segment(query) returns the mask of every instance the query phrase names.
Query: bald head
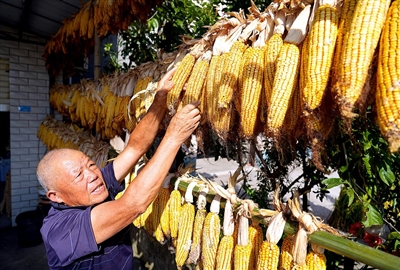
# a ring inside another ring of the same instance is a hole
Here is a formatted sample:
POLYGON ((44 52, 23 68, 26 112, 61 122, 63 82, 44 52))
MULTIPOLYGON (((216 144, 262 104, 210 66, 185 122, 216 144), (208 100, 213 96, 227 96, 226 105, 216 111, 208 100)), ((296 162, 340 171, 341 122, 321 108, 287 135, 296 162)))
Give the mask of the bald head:
POLYGON ((54 180, 57 180, 61 173, 59 170, 61 162, 68 160, 72 153, 79 152, 81 151, 65 148, 60 149, 55 149, 48 152, 40 161, 37 167, 37 177, 41 185, 47 192, 52 186, 54 180))

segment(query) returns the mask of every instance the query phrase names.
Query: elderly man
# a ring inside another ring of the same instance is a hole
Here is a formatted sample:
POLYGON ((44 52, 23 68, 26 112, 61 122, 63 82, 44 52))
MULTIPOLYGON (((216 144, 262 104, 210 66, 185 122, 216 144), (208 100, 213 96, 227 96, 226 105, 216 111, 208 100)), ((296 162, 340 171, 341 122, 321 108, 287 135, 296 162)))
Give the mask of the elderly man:
POLYGON ((109 164, 103 168, 98 168, 94 162, 82 152, 69 149, 59 149, 48 152, 39 163, 37 169, 37 174, 39 181, 46 190, 52 206, 43 223, 41 231, 45 245, 50 269, 132 269, 133 265, 132 249, 129 236, 129 226, 135 218, 145 211, 147 207, 156 196, 182 143, 189 137, 199 124, 200 118, 198 103, 190 104, 184 107, 171 119, 164 136, 154 155, 118 200, 114 199, 117 193, 124 189, 124 177, 129 173, 140 158, 151 146, 167 110, 166 105, 166 96, 173 86, 172 77, 176 70, 172 70, 161 79, 158 85, 155 99, 147 114, 140 122, 132 133, 125 149, 109 164))

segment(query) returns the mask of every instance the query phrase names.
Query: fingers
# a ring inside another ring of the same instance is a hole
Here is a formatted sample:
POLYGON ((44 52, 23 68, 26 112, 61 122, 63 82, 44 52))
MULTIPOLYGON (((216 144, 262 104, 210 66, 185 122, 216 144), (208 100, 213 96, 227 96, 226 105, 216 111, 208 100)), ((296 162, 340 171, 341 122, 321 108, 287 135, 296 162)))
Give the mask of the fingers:
POLYGON ((172 80, 174 73, 175 75, 176 68, 173 68, 165 74, 159 82, 158 84, 157 91, 167 91, 171 90, 174 84, 172 80))

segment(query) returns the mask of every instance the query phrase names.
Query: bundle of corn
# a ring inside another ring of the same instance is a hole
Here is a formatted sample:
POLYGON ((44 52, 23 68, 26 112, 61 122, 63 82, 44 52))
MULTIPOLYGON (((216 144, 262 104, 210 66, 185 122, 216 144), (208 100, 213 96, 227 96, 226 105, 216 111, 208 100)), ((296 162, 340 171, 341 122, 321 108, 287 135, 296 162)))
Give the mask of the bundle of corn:
POLYGON ((108 143, 98 140, 94 137, 89 132, 82 129, 73 124, 68 124, 59 122, 55 119, 49 116, 46 117, 39 126, 37 136, 46 146, 50 150, 57 148, 69 148, 79 150, 83 152, 87 155, 101 168, 105 166, 107 162, 110 146, 108 143))
POLYGON ((185 202, 182 207, 181 213, 179 218, 180 218, 179 228, 176 249, 175 261, 179 269, 183 266, 186 261, 188 257, 191 246, 194 221, 195 217, 195 208, 193 204, 193 188, 197 185, 197 181, 192 181, 194 182, 190 182, 185 193, 185 202))
POLYGON ((382 36, 380 42, 378 64, 377 80, 378 80, 376 96, 376 101, 378 122, 381 132, 388 142, 390 151, 395 152, 400 149, 400 106, 399 75, 399 69, 398 69, 400 58, 400 43, 398 40, 398 30, 400 27, 400 21, 399 16, 400 11, 399 6, 399 1, 395 0, 391 5, 385 25, 383 29, 382 36))
POLYGON ((207 201, 206 196, 209 190, 207 185, 200 190, 197 201, 197 208, 193 228, 192 242, 190 250, 187 261, 188 264, 198 264, 198 261, 201 255, 202 239, 204 224, 207 214, 206 207, 207 201))
POLYGON ((213 199, 210 206, 210 211, 207 215, 205 219, 204 224, 201 245, 201 256, 202 266, 204 270, 208 270, 215 269, 216 261, 216 257, 220 239, 220 219, 219 215, 220 207, 220 201, 221 197, 217 194, 216 194, 213 199))
POLYGON ((386 17, 391 0, 367 1, 368 0, 358 1, 349 0, 348 5, 349 9, 345 11, 346 17, 341 17, 347 19, 339 29, 339 35, 343 35, 341 43, 334 54, 339 54, 334 73, 334 79, 335 83, 333 88, 340 110, 340 114, 346 119, 351 119, 356 116, 355 111, 358 100, 364 100, 362 96, 368 95, 365 90, 364 86, 367 80, 374 54, 378 44, 381 33, 386 17))

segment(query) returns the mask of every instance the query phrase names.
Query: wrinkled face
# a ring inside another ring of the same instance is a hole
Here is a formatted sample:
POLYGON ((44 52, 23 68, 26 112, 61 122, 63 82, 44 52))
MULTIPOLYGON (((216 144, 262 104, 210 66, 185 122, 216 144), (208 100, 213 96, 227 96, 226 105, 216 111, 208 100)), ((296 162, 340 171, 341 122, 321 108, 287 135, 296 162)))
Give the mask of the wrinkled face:
POLYGON ((47 192, 48 196, 51 200, 71 206, 91 206, 102 202, 107 198, 108 193, 100 170, 92 160, 83 153, 78 151, 71 151, 71 155, 68 155, 68 160, 63 160, 57 163, 57 171, 60 173, 52 188, 47 192))

